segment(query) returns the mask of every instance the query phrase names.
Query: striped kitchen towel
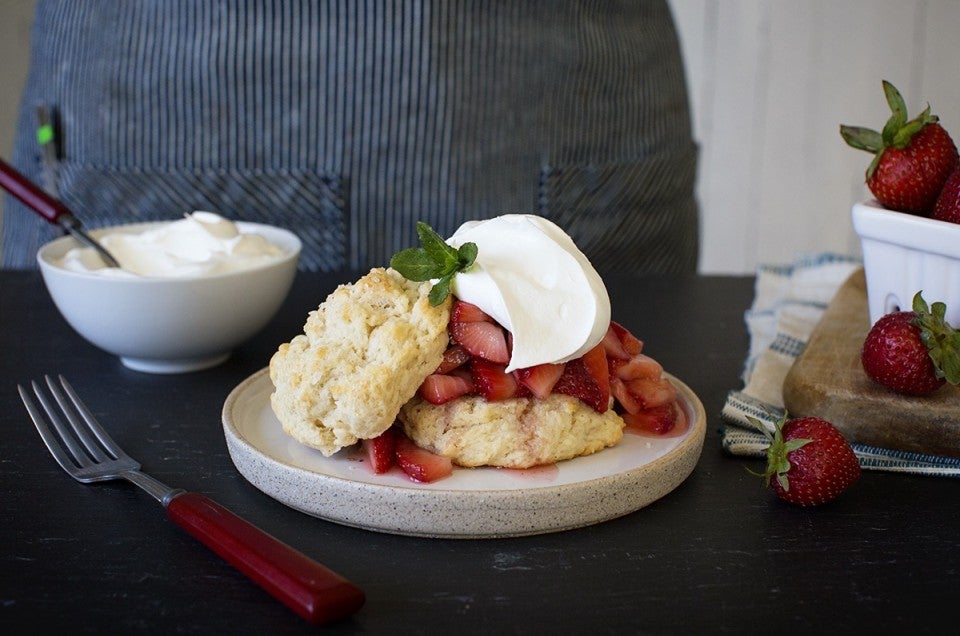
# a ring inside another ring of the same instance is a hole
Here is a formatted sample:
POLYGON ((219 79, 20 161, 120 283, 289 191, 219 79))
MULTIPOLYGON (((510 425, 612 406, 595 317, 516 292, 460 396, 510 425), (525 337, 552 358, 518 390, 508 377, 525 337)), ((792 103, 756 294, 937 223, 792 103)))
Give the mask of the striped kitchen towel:
MULTIPOLYGON (((801 255, 793 264, 760 267, 756 277, 754 302, 744 317, 750 337, 750 346, 742 374, 743 388, 729 392, 722 411, 721 443, 724 451, 735 456, 763 458, 768 444, 766 438, 747 418, 754 418, 772 431, 774 422, 783 415, 782 385, 785 377, 835 293, 854 270, 861 266, 860 261, 851 257, 832 254, 801 255)), ((851 444, 863 469, 937 476, 960 477, 960 459, 851 444)))

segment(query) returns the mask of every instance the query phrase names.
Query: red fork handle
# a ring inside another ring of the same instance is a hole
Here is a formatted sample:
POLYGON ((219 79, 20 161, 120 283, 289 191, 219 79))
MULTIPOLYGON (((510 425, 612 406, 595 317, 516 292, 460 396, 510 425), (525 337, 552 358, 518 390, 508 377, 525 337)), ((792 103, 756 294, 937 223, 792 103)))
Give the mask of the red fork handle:
POLYGON ((358 611, 365 601, 364 592, 352 583, 246 521, 204 496, 194 492, 185 492, 172 498, 166 506, 168 517, 310 623, 320 625, 344 618, 358 611))
POLYGON ((0 159, 0 186, 48 221, 54 224, 63 224, 64 219, 74 220, 73 214, 61 203, 49 195, 9 164, 0 159))

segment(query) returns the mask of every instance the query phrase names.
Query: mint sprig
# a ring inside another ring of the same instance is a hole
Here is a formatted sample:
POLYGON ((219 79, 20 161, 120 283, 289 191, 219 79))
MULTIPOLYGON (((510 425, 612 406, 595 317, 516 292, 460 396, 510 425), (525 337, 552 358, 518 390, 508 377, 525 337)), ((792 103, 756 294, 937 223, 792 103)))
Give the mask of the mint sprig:
POLYGON ((457 249, 447 244, 427 223, 421 221, 417 223, 417 231, 422 247, 402 250, 391 258, 390 266, 406 278, 413 281, 419 282, 437 279, 428 296, 431 306, 439 306, 450 293, 450 286, 453 278, 458 272, 465 271, 474 264, 477 254, 477 247, 475 243, 469 242, 463 244, 457 249))

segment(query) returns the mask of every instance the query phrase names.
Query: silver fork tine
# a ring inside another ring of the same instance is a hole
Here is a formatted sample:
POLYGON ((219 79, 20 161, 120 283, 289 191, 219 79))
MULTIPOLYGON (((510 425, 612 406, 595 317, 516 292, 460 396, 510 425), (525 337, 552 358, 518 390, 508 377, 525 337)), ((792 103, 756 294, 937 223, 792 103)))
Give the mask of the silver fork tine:
MULTIPOLYGON (((27 410, 44 443, 59 465, 70 474, 78 468, 71 456, 60 442, 61 437, 51 431, 42 414, 28 393, 22 386, 18 384, 18 391, 27 410)), ((38 387, 34 381, 33 386, 35 393, 38 387)), ((39 393, 37 399, 42 399, 39 393)))
POLYGON ((59 434, 64 443, 72 454, 75 464, 82 468, 86 468, 104 459, 102 451, 98 454, 90 449, 90 444, 83 438, 77 425, 73 420, 72 413, 63 407, 63 398, 52 384, 50 378, 46 377, 46 383, 50 390, 50 394, 60 407, 59 416, 56 405, 53 404, 37 383, 33 381, 33 390, 44 409, 53 427, 59 434), (62 418, 65 418, 68 424, 65 424, 62 418))
POLYGON ((20 395, 40 435, 58 463, 74 478, 85 483, 123 478, 133 481, 158 498, 170 487, 157 483, 156 489, 139 482, 156 480, 136 472, 140 467, 138 463, 124 454, 98 424, 92 414, 61 375, 65 390, 70 397, 69 401, 50 377, 46 375, 47 392, 35 381, 31 383, 34 395, 42 407, 37 407, 24 388, 18 385, 20 395), (103 447, 98 443, 101 439, 106 440, 103 447))
POLYGON ((61 374, 58 378, 72 405, 68 405, 62 394, 49 376, 45 378, 51 392, 79 438, 98 462, 119 458, 125 454, 109 435, 104 430, 64 377, 61 374), (75 414, 79 415, 85 422, 85 426, 76 420, 75 414))

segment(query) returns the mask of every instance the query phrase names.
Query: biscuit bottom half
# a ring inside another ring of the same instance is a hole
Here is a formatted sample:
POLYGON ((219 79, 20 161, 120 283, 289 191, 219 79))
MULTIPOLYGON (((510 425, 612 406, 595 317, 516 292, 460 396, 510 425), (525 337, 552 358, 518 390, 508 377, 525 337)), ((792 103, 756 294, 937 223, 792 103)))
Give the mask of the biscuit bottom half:
POLYGON ((449 458, 457 465, 468 467, 491 466, 507 468, 524 468, 553 463, 592 453, 617 444, 623 438, 624 420, 611 409, 601 414, 576 399, 565 395, 552 394, 545 399, 517 398, 490 402, 478 396, 465 396, 440 405, 434 405, 416 396, 401 408, 398 418, 406 434, 418 445, 435 453, 449 458))

